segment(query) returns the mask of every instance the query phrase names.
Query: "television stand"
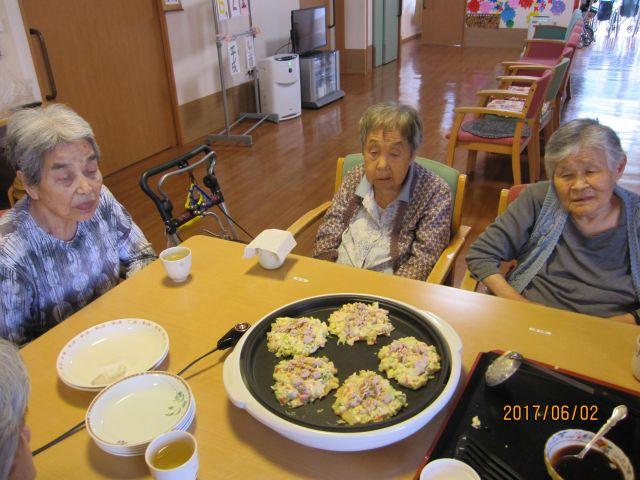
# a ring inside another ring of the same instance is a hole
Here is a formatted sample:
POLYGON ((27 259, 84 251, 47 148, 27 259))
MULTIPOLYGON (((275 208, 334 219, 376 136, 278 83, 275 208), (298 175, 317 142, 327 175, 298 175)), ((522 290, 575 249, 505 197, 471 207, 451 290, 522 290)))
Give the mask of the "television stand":
POLYGON ((334 50, 329 51, 315 51, 306 53, 299 58, 301 75, 301 91, 302 107, 310 109, 318 109, 328 104, 345 96, 345 92, 340 89, 339 60, 339 52, 334 50))

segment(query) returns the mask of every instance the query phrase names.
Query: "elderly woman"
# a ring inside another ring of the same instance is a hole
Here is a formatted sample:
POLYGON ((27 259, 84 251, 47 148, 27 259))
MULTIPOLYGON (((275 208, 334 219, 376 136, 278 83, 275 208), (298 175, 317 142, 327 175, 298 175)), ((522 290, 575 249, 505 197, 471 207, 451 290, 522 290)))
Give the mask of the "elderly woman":
POLYGON ((119 283, 119 267, 124 266, 128 277, 156 258, 152 247, 126 211, 103 184, 99 166, 99 151, 91 128, 85 120, 64 105, 52 105, 45 108, 22 110, 12 115, 9 120, 6 139, 6 154, 28 194, 0 219, 0 336, 20 344, 34 339, 119 283))
POLYGON ((529 186, 509 207, 473 244, 466 259, 472 275, 486 285, 495 295, 512 299, 529 301, 578 312, 637 324, 640 292, 640 251, 638 246, 640 197, 616 185, 625 168, 626 158, 618 137, 613 130, 590 119, 578 119, 565 124, 552 135, 546 147, 545 166, 550 182, 542 182, 529 186), (517 259, 517 267, 505 278, 499 271, 500 262, 517 259))
POLYGON ((30 480, 35 478, 35 470, 29 445, 30 437, 30 431, 25 422, 25 416, 30 388, 27 373, 16 347, 8 341, 0 339, 0 480, 30 480))
POLYGON ((415 154, 423 139, 422 123, 416 110, 408 106, 391 103, 383 103, 370 107, 360 119, 359 126, 364 162, 348 172, 321 224, 314 245, 314 257, 335 261, 344 264, 421 280, 425 280, 450 238, 450 225, 452 208, 450 188, 442 178, 415 163, 415 154))

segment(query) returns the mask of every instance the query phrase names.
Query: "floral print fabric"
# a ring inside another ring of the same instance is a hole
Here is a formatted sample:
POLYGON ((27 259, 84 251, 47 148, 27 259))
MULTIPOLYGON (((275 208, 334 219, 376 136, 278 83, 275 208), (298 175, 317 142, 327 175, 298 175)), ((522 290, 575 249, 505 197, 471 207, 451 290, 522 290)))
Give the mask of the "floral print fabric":
POLYGON ((79 222, 76 234, 72 240, 64 241, 51 236, 38 226, 29 212, 29 198, 25 197, 0 219, 0 336, 18 344, 31 341, 118 284, 120 267, 124 267, 128 276, 141 269, 156 258, 152 247, 124 208, 113 196, 103 185, 98 208, 90 220, 79 222))

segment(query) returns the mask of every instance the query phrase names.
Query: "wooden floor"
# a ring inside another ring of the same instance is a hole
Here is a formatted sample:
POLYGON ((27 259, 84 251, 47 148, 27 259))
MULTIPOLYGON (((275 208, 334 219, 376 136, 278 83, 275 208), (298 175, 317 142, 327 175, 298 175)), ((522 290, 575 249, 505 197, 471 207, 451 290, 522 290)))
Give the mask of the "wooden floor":
MULTIPOLYGON (((499 61, 517 58, 519 51, 509 49, 490 49, 423 46, 415 39, 402 45, 400 60, 377 69, 368 76, 343 75, 341 83, 347 97, 319 110, 303 110, 302 117, 277 124, 264 124, 254 131, 254 145, 250 147, 213 145, 218 157, 216 171, 231 214, 239 224, 255 235, 265 228, 285 228, 304 213, 332 197, 336 157, 361 150, 356 123, 367 106, 385 100, 397 100, 413 105, 421 112, 425 127, 425 141, 417 154, 444 162, 447 143, 445 136, 452 123, 453 106, 476 105, 475 91, 496 84, 495 76, 500 74, 499 61)), ((629 162, 622 183, 640 194, 640 81, 639 39, 629 38, 624 32, 615 40, 599 35, 596 43, 578 52, 572 72, 573 97, 563 111, 563 121, 579 117, 595 117, 618 132, 628 153, 629 162)), ((106 178, 105 183, 129 211, 158 251, 166 246, 162 222, 153 204, 139 189, 138 180, 143 170, 173 158, 197 144, 193 143, 154 156, 106 178)), ((492 156, 486 159, 480 154, 476 170, 468 186, 463 223, 473 226, 472 238, 478 235, 493 218, 500 189, 509 186, 512 181, 509 161, 506 157, 492 156)), ((186 180, 169 189, 170 194, 177 194, 176 210, 181 208, 187 186, 186 180)), ((296 252, 307 255, 311 252, 312 234, 300 239, 296 252)), ((466 152, 458 151, 455 167, 462 169, 466 152)), ((464 265, 460 261, 456 273, 456 285, 460 280, 464 265)))

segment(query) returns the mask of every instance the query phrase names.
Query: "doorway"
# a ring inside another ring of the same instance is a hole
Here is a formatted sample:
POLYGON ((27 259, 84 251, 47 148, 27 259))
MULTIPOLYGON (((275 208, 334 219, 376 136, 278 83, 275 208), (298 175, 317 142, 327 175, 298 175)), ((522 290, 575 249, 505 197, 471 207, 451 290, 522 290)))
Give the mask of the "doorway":
POLYGON ((466 9, 466 0, 422 0, 423 4, 422 17, 422 44, 434 45, 459 46, 463 45, 464 25, 464 21, 466 9))
POLYGON ((105 175, 116 171, 177 144, 178 136, 176 104, 171 63, 164 46, 167 42, 164 14, 158 0, 56 0, 21 0, 22 13, 41 90, 48 103, 65 103, 75 110, 91 124, 102 151, 101 169, 105 175))
POLYGON ((373 66, 377 67, 392 62, 398 58, 400 23, 402 12, 402 4, 401 0, 373 0, 373 66))

